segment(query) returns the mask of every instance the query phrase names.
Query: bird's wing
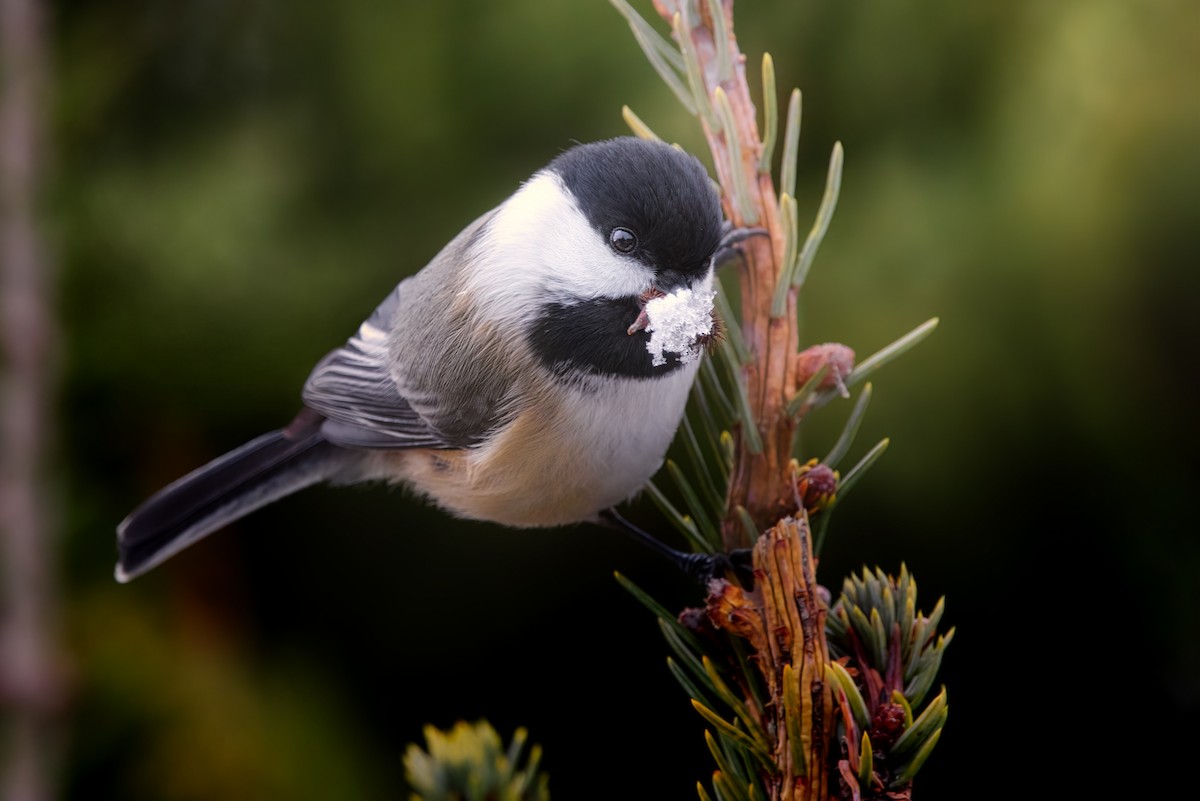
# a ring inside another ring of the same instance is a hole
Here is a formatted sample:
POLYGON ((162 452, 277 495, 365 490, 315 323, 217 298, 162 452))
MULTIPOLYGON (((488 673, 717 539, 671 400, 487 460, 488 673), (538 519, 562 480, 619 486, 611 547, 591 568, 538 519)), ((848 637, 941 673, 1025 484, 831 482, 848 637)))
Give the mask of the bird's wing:
POLYGON ((305 403, 328 418, 321 431, 332 442, 350 447, 383 448, 467 448, 478 444, 492 431, 505 423, 513 412, 512 391, 522 366, 498 352, 506 343, 492 336, 476 336, 455 290, 461 283, 459 273, 473 259, 472 248, 494 211, 483 215, 465 228, 420 271, 402 282, 348 341, 317 365, 303 389, 305 403))
POLYGON ((388 369, 387 340, 398 306, 401 287, 397 287, 345 345, 331 352, 315 367, 305 384, 302 395, 305 404, 327 417, 321 431, 326 439, 343 446, 370 448, 445 448, 456 447, 427 423, 400 393, 388 369))

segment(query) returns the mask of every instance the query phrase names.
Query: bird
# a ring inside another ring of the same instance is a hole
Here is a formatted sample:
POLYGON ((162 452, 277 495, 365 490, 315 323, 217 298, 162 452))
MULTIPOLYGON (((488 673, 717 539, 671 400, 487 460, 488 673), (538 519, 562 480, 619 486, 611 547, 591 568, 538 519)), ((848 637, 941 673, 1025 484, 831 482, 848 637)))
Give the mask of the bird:
POLYGON ((270 503, 314 484, 390 483, 405 487, 451 515, 520 529, 593 522, 634 529, 614 508, 639 493, 660 466, 680 422, 698 365, 696 351, 705 335, 654 350, 650 304, 663 297, 713 298, 715 264, 730 232, 715 185, 698 158, 661 141, 621 137, 568 146, 521 184, 507 199, 466 226, 421 269, 401 281, 348 340, 318 362, 302 386, 300 410, 291 422, 217 458, 163 488, 138 506, 118 526, 116 580, 127 583, 214 531, 270 503))

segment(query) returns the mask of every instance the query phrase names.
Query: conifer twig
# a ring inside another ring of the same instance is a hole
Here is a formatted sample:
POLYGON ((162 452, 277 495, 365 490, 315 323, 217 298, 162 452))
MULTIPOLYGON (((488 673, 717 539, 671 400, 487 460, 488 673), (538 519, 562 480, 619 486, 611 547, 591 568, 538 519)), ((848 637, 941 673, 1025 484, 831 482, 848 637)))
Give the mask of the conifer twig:
MULTIPOLYGON (((723 550, 751 549, 752 583, 742 571, 739 585, 721 577, 710 583, 705 612, 687 611, 670 627, 658 610, 660 626, 675 654, 670 668, 710 728, 705 737, 716 766, 710 792, 700 785, 699 798, 813 801, 911 798, 911 779, 936 744, 945 721, 944 691, 914 719, 913 710, 929 691, 951 632, 934 638, 941 604, 928 619, 915 612, 915 584, 904 569, 898 582, 881 572, 852 585, 870 590, 870 602, 844 602, 831 615, 828 593, 816 583, 816 559, 833 510, 885 451, 887 439, 870 449, 842 477, 834 468, 851 451, 871 394, 868 384, 825 462, 799 457, 798 428, 808 413, 838 397, 929 334, 937 324, 933 319, 855 366, 855 351, 839 343, 814 344, 800 352, 797 301, 837 204, 843 163, 842 144, 834 143, 820 207, 806 237, 801 237, 795 198, 801 99, 799 89, 791 90, 785 120, 780 120, 773 59, 762 58, 766 132, 761 132, 734 31, 733 0, 652 0, 680 48, 670 86, 678 96, 681 75, 688 86, 684 106, 695 112, 707 140, 727 219, 734 228, 754 228, 757 235, 741 237, 736 265, 738 309, 722 295, 718 306, 731 334, 703 364, 691 407, 699 426, 684 425, 683 443, 695 468, 692 480, 673 461, 667 465, 685 505, 678 511, 655 489, 651 494, 677 526, 710 553, 718 533, 723 550), (718 469, 703 466, 701 441, 721 443, 718 469), (780 123, 783 127, 779 193, 771 173, 780 123), (830 643, 837 637, 839 663, 830 662, 830 643), (817 552, 813 548, 810 515, 817 519, 817 552)), ((630 22, 644 48, 648 37, 627 0, 610 0, 630 22)), ((626 110, 625 117, 636 134, 648 136, 646 124, 626 110)), ((660 74, 666 55, 647 53, 660 74)))

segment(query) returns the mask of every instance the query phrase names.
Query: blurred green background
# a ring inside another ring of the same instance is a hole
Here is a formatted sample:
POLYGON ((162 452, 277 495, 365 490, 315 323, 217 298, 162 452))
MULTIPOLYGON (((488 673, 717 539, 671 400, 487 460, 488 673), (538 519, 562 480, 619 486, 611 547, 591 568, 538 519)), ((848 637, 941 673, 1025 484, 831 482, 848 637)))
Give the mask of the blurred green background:
MULTIPOLYGON (((611 579, 616 568, 674 607, 700 602, 700 592, 633 543, 593 527, 516 533, 452 520, 395 491, 313 489, 250 517, 126 587, 112 582, 114 525, 153 489, 290 417, 309 368, 456 232, 570 143, 625 134, 619 108, 628 102, 656 131, 707 159, 701 136, 645 62, 622 20, 605 0, 386 2, 362 0, 113 0, 52 4, 54 146, 48 233, 59 263, 66 359, 56 450, 66 649, 74 680, 62 781, 67 799, 404 799, 401 753, 425 725, 488 717, 505 736, 521 724, 544 746, 555 798, 690 798, 711 769, 699 720, 669 675, 655 621, 611 579)), ((1168 732, 1194 729, 1200 706, 1200 551, 1194 505, 1200 428, 1194 417, 1200 331, 1200 5, 1192 0, 1019 0, 851 2, 780 0, 737 4, 739 40, 755 75, 762 50, 774 54, 781 88, 805 91, 798 197, 803 221, 816 209, 832 142, 842 140, 847 156, 840 206, 802 300, 806 341, 843 341, 865 355, 935 314, 943 321, 935 337, 875 377, 875 397, 857 451, 888 435, 893 447, 836 515, 820 570, 827 585, 866 562, 895 572, 903 559, 919 579, 926 610, 943 594, 957 635, 943 669, 953 711, 940 745, 917 782, 918 799, 1056 797, 1131 781, 1146 789, 1182 781, 1189 744, 1168 732)), ((822 454, 849 408, 835 403, 814 416, 808 442, 822 454)), ((634 514, 671 538, 647 506, 634 514)))

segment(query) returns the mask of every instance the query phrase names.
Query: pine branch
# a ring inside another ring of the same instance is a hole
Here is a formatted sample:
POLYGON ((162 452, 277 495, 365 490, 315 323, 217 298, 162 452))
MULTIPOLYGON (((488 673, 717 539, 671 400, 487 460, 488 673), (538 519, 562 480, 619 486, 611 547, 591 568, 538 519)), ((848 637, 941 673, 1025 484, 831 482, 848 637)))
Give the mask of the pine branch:
MULTIPOLYGON (((760 131, 733 25, 733 0, 654 0, 654 8, 669 28, 678 51, 667 53, 663 37, 624 0, 610 0, 625 16, 655 69, 699 122, 708 143, 727 219, 737 228, 756 227, 765 235, 744 238, 735 265, 740 303, 737 314, 723 296, 718 304, 731 334, 702 369, 682 438, 692 470, 671 461, 668 471, 684 502, 678 510, 656 489, 654 499, 699 550, 711 552, 717 527, 724 550, 753 547, 753 587, 746 588, 722 579, 712 582, 705 611, 688 610, 669 623, 661 606, 625 582, 654 611, 675 654, 670 667, 711 729, 705 737, 716 764, 711 790, 697 789, 701 798, 816 800, 910 796, 912 778, 936 743, 945 721, 944 691, 914 721, 911 713, 932 685, 948 635, 931 644, 936 621, 914 613, 915 584, 904 570, 901 578, 912 592, 898 612, 881 570, 869 585, 883 596, 874 604, 841 603, 831 615, 828 594, 817 584, 810 518, 816 521, 818 552, 835 508, 886 450, 886 438, 862 455, 843 476, 835 468, 852 450, 872 392, 868 384, 850 411, 842 434, 824 460, 802 458, 798 433, 805 416, 839 397, 929 334, 938 322, 934 318, 856 366, 854 350, 837 342, 800 348, 797 303, 838 202, 844 159, 841 143, 834 145, 816 218, 802 239, 795 200, 801 97, 798 88, 790 92, 781 143, 773 58, 763 55, 762 76, 765 133, 760 131), (779 193, 771 172, 774 150, 782 145, 779 193), (718 443, 714 460, 708 464, 701 442, 718 443), (831 662, 828 636, 836 639, 842 662, 831 662)), ((637 135, 657 137, 646 122, 626 108, 624 116, 637 135)))

